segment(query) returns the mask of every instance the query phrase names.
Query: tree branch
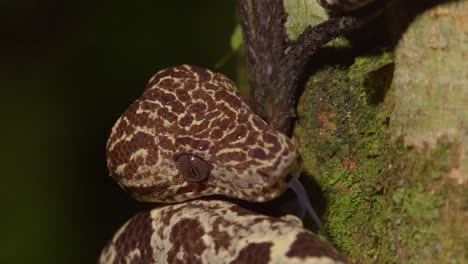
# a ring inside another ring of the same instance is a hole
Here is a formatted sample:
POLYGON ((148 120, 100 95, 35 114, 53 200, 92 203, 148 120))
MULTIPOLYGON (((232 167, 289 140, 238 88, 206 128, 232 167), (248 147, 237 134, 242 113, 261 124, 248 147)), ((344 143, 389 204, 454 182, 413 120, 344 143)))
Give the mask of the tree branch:
POLYGON ((282 0, 239 0, 242 30, 247 51, 247 60, 250 73, 250 82, 254 111, 263 118, 272 126, 291 137, 293 129, 295 110, 299 96, 300 86, 305 75, 307 65, 312 57, 320 47, 337 37, 357 29, 364 25, 377 16, 380 12, 374 12, 364 18, 351 16, 336 17, 315 26, 309 26, 295 41, 288 43, 284 25, 286 16, 282 0))

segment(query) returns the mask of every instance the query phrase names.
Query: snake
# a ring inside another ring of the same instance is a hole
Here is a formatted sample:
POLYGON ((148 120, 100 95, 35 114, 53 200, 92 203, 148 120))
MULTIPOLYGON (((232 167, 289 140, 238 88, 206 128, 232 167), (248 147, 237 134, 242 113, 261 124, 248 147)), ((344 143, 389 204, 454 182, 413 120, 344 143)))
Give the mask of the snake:
POLYGON ((357 10, 362 8, 377 0, 318 0, 321 6, 328 10, 336 12, 347 12, 357 10))
MULTIPOLYGON (((297 192, 299 201, 316 221, 320 223, 310 206, 302 186, 297 179, 302 167, 298 141, 287 136, 270 125, 254 112, 252 102, 240 94, 233 81, 220 73, 192 65, 179 65, 159 71, 149 81, 141 96, 133 102, 118 119, 111 131, 106 147, 107 165, 111 176, 123 189, 138 201, 158 203, 153 209, 136 215, 122 225, 101 251, 98 262, 102 264, 133 263, 256 263, 260 264, 283 263, 300 263, 319 264, 346 263, 346 259, 325 240, 303 227, 300 218, 290 215, 275 217, 261 214, 244 208, 232 201, 240 200, 257 203, 271 201, 282 195, 288 187, 297 192)), ((374 0, 317 0, 324 8, 337 13, 358 10, 374 0)), ((325 24, 317 26, 315 33, 325 34, 328 40, 347 25, 337 20, 330 22, 329 33, 325 24)), ((262 58, 252 47, 249 51, 250 59, 262 58)), ((297 71, 305 60, 295 65, 285 65, 297 71)), ((301 46, 296 46, 294 53, 305 49, 301 46)), ((244 11, 251 7, 244 0, 244 11)), ((270 21, 270 14, 265 14, 266 20, 259 23, 270 21)), ((271 8, 272 15, 279 10, 271 8)), ((303 44, 309 40, 304 36, 303 44)))
POLYGON ((286 177, 297 177, 300 170, 300 156, 298 152, 298 143, 273 128, 253 112, 232 81, 223 75, 204 68, 187 65, 181 65, 159 71, 150 80, 143 94, 123 113, 114 126, 107 144, 107 164, 111 175, 119 185, 137 200, 169 204, 137 215, 124 224, 105 247, 100 256, 99 263, 344 263, 344 259, 329 245, 313 233, 303 228, 299 220, 293 217, 274 218, 250 211, 228 201, 216 200, 196 200, 196 198, 217 195, 255 202, 263 202, 273 200, 282 194, 288 186, 286 177))

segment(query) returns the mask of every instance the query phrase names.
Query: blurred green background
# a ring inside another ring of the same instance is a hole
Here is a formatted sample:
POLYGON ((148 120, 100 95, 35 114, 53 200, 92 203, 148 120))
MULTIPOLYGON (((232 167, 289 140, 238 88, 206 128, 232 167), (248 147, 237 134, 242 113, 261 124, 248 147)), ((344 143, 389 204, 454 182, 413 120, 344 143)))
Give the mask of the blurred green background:
MULTIPOLYGON (((229 50, 229 39, 235 25, 235 1, 206 0, 202 1, 157 1, 142 0, 133 2, 104 0, 98 1, 17 0, 0 2, 0 69, 1 187, 1 228, 0 263, 95 263, 100 250, 120 225, 145 207, 127 197, 108 176, 105 160, 105 143, 113 123, 129 104, 141 94, 146 82, 156 71, 169 66, 186 63, 212 68, 229 50)), ((233 78, 234 67, 232 61, 218 70, 233 78)))

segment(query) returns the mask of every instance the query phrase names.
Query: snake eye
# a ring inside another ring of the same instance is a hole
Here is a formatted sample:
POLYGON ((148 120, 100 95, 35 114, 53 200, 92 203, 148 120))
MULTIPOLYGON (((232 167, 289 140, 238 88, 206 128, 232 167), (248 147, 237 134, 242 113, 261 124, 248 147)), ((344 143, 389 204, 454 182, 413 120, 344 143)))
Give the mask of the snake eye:
POLYGON ((191 154, 183 154, 177 157, 177 166, 180 172, 184 179, 188 182, 194 183, 199 182, 207 178, 209 174, 209 168, 208 163, 201 158, 195 155, 191 154))

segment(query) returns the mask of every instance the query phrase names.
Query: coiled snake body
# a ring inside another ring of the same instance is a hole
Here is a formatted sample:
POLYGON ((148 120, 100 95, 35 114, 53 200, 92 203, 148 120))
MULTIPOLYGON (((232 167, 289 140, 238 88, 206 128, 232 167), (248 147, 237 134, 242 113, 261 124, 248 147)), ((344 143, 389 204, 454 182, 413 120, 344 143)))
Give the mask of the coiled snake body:
MULTIPOLYGON (((221 74, 197 67, 183 65, 159 71, 149 82, 142 96, 131 105, 115 124, 107 144, 107 162, 110 173, 120 186, 138 200, 169 204, 137 215, 124 224, 102 251, 98 263, 345 263, 344 259, 330 246, 314 234, 302 228, 300 220, 291 216, 275 218, 255 213, 226 201, 192 199, 213 195, 219 195, 254 202, 270 201, 281 195, 287 187, 286 178, 292 177, 290 187, 300 189, 294 179, 301 170, 297 143, 276 130, 255 114, 238 93, 233 82, 221 74)), ((257 111, 279 130, 290 132, 294 100, 282 98, 295 93, 310 58, 318 48, 339 35, 359 28, 378 16, 376 12, 360 19, 352 16, 334 17, 313 27, 309 27, 293 42, 285 42, 284 21, 286 14, 281 1, 240 0, 240 13, 247 53, 249 68, 253 76, 254 98, 257 102, 266 101, 274 104, 265 104, 266 108, 256 107, 257 111)), ((337 14, 361 8, 372 2, 384 3, 389 1, 359 0, 318 0, 323 6, 337 14)))
POLYGON ((182 65, 158 72, 150 81, 142 96, 133 103, 119 119, 113 128, 107 147, 108 166, 112 177, 126 190, 138 200, 166 203, 183 202, 160 207, 133 217, 117 232, 101 254, 100 263, 338 263, 344 260, 329 246, 312 233, 302 228, 299 220, 291 217, 279 219, 254 213, 226 201, 208 200, 186 201, 199 197, 216 194, 251 201, 259 202, 271 200, 281 195, 287 186, 285 178, 298 172, 299 157, 296 143, 268 125, 261 118, 254 114, 238 93, 233 82, 221 74, 197 67, 182 65))

